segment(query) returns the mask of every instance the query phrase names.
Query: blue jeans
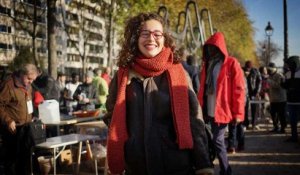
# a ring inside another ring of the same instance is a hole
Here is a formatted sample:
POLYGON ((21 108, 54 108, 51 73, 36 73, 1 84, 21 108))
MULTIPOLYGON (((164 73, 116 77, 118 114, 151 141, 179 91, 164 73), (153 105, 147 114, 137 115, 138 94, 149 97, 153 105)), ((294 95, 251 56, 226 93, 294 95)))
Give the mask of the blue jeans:
POLYGON ((230 123, 228 125, 229 129, 228 142, 228 148, 236 148, 237 145, 239 149, 240 148, 244 147, 244 136, 245 138, 244 133, 243 125, 242 123, 236 124, 238 125, 230 123))
POLYGON ((225 142, 225 137, 224 139, 227 124, 223 124, 215 123, 213 118, 210 117, 209 122, 210 125, 212 130, 213 136, 213 140, 217 156, 219 161, 220 169, 220 175, 231 175, 231 168, 230 168, 228 159, 227 154, 225 142))
POLYGON ((297 128, 298 119, 300 115, 300 106, 298 105, 288 105, 288 109, 290 120, 291 129, 292 139, 296 140, 298 139, 297 128))

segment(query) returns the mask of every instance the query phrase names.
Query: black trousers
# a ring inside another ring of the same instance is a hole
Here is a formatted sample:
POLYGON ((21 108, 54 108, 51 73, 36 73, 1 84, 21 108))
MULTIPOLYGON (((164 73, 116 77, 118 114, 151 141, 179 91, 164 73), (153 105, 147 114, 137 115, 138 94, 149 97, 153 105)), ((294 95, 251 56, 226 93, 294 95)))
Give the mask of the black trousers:
POLYGON ((270 105, 270 112, 272 119, 274 129, 279 129, 278 124, 280 121, 281 129, 282 130, 284 130, 285 129, 287 124, 286 123, 286 102, 271 102, 270 105))
POLYGON ((4 166, 4 171, 5 175, 30 175, 31 173, 31 159, 33 144, 31 137, 29 135, 29 126, 27 125, 23 125, 21 126, 17 126, 17 130, 15 134, 13 134, 6 130, 3 130, 2 138, 3 144, 3 148, 4 154, 2 158, 3 158, 4 166))

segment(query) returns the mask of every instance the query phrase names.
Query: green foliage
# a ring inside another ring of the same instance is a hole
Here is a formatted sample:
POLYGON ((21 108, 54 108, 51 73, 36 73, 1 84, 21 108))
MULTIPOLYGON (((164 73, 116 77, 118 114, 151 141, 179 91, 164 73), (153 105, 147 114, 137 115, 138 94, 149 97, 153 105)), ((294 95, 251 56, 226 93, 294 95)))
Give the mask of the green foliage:
POLYGON ((128 0, 126 1, 121 1, 117 2, 117 6, 114 16, 114 21, 122 28, 124 28, 125 24, 127 19, 138 14, 138 13, 145 12, 153 12, 157 11, 157 4, 156 0, 128 0))

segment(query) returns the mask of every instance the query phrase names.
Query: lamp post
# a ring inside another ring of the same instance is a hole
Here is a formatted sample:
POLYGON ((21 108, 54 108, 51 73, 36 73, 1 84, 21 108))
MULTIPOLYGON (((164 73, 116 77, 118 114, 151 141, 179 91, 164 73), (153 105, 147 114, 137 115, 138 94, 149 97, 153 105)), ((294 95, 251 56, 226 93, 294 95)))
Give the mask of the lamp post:
POLYGON ((266 36, 268 37, 268 45, 267 52, 268 54, 266 62, 267 66, 270 62, 270 58, 271 54, 270 55, 271 50, 270 41, 270 37, 272 36, 274 28, 273 30, 273 27, 271 25, 270 21, 269 20, 268 24, 265 29, 266 36))
MULTIPOLYGON (((266 45, 265 43, 262 47, 262 60, 264 60, 264 64, 268 64, 267 63, 267 58, 268 60, 267 56, 267 54, 266 50, 267 52, 266 45)), ((266 66, 267 66, 268 65, 266 65, 266 66)))

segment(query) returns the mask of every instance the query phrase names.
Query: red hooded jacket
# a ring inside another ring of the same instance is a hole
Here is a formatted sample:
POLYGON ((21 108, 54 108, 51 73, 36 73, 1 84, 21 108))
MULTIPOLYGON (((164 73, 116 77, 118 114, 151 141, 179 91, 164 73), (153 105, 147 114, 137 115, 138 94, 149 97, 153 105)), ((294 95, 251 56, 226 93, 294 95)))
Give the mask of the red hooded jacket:
MULTIPOLYGON (((207 44, 217 46, 224 56, 224 61, 222 65, 217 79, 216 92, 215 120, 216 123, 222 123, 226 124, 237 118, 241 121, 244 121, 246 90, 245 89, 244 75, 240 65, 238 61, 233 57, 229 56, 227 50, 224 37, 222 33, 218 32, 209 38, 206 42, 204 46, 207 44)), ((204 105, 204 94, 206 78, 206 69, 207 59, 203 53, 203 58, 200 82, 200 87, 198 97, 202 109, 204 105)))

